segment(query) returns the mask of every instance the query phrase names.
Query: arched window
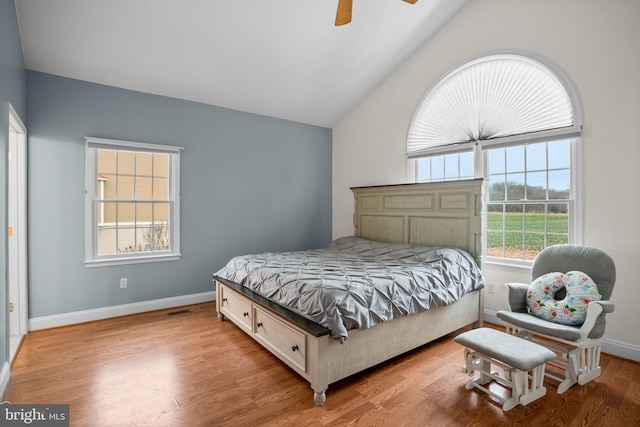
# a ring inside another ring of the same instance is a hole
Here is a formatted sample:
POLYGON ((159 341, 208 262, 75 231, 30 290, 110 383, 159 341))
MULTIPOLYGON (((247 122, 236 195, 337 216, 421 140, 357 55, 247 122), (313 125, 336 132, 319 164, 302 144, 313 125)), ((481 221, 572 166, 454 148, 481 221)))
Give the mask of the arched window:
POLYGON ((581 113, 575 92, 567 77, 556 67, 546 65, 550 61, 512 53, 495 53, 471 60, 447 74, 430 89, 418 107, 410 127, 407 145, 410 180, 420 182, 464 179, 481 177, 488 180, 486 247, 487 261, 530 261, 546 246, 563 243, 576 243, 580 240, 578 222, 579 212, 576 201, 577 189, 577 153, 581 128, 581 113))

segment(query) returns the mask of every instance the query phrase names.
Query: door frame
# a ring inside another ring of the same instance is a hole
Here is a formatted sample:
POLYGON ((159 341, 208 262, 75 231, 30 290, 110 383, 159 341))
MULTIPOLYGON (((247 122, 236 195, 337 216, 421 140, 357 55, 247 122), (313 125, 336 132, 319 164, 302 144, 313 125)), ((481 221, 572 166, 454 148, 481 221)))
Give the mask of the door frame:
POLYGON ((17 315, 12 317, 7 306, 9 336, 25 336, 28 331, 28 260, 27 237, 27 131, 26 127, 12 105, 8 102, 7 167, 7 225, 15 230, 11 238, 7 233, 7 254, 6 258, 7 274, 7 301, 14 304, 17 315), (15 257, 10 257, 9 248, 18 248, 15 257), (9 209, 14 209, 15 219, 11 216, 14 223, 10 223, 9 209), (13 236, 18 240, 14 243, 9 241, 13 236), (10 278, 17 278, 17 283, 13 284, 10 278), (17 203, 16 207, 10 207, 10 203, 17 203), (10 164, 14 159, 16 163, 10 164))

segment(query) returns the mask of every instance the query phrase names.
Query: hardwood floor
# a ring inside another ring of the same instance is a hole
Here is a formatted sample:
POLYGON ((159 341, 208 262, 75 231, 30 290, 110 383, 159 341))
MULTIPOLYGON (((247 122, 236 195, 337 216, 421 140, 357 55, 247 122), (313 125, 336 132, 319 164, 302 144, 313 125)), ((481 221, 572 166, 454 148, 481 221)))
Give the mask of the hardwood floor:
POLYGON ((640 426, 640 364, 608 355, 601 356, 602 376, 585 386, 575 386, 561 396, 556 394, 554 382, 546 381, 547 396, 524 407, 519 406, 505 413, 499 404, 480 392, 463 388, 468 377, 459 370, 463 362, 463 349, 449 336, 360 374, 330 385, 325 406, 314 405, 310 385, 270 354, 229 321, 217 321, 213 302, 30 333, 25 339, 12 369, 12 378, 3 399, 15 403, 70 404, 71 426, 240 426, 263 425, 304 426, 491 426, 514 425, 547 426, 640 426), (189 311, 170 315, 179 309, 189 311))

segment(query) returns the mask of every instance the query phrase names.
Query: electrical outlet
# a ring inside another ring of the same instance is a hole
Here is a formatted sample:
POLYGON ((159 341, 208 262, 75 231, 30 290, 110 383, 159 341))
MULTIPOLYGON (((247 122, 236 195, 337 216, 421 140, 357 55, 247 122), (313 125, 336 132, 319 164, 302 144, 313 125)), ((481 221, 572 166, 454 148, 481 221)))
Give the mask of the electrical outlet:
POLYGON ((128 282, 127 278, 121 278, 120 281, 120 288, 127 288, 128 284, 128 282))
POLYGON ((487 292, 490 294, 494 294, 494 284, 488 284, 487 287, 487 292))

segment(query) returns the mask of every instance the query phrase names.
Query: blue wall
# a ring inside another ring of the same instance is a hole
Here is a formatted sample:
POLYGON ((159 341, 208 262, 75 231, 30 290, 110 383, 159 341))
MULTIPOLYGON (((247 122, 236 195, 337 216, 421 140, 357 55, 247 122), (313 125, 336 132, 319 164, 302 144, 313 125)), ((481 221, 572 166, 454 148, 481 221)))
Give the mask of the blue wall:
POLYGON ((0 213, 0 369, 8 360, 8 346, 7 297, 8 293, 6 277, 6 249, 7 245, 6 198, 7 194, 6 167, 7 140, 8 130, 8 103, 9 101, 26 124, 26 76, 14 0, 0 0, 0 150, 3 159, 0 163, 0 187, 2 191, 0 213))
MULTIPOLYGON (((22 48, 17 19, 14 0, 0 0, 0 101, 4 102, 9 101, 25 124, 27 119, 26 102, 26 75, 23 57, 22 48)), ((3 137, 6 138, 6 128, 2 128, 3 132, 3 137)))
POLYGON ((211 275, 235 255, 254 252, 299 250, 325 246, 331 239, 331 130, 207 105, 121 89, 29 71, 27 75, 27 103, 29 142, 29 262, 30 318, 204 292, 213 290, 211 275), (85 136, 119 139, 184 147, 181 158, 181 261, 89 268, 84 265, 84 228, 85 136), (128 289, 119 289, 119 277, 128 277, 128 289))

